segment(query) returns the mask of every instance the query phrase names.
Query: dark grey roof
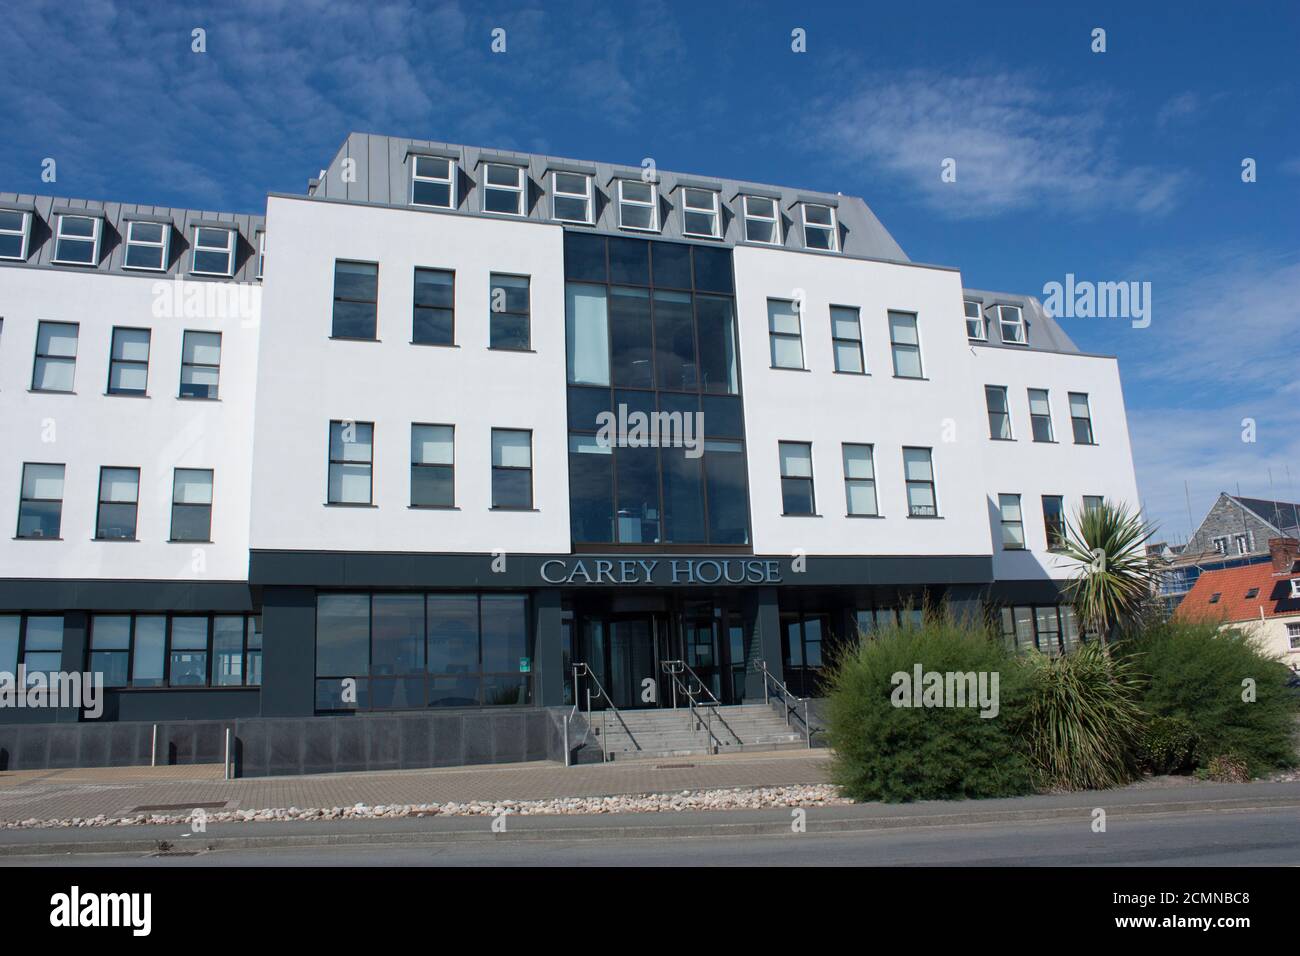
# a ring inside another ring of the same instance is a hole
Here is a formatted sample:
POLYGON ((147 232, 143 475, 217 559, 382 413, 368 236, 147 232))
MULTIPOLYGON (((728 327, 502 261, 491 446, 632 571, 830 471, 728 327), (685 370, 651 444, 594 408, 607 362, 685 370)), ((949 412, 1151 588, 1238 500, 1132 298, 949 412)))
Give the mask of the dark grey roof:
POLYGON ((1270 524, 1286 535, 1295 536, 1300 527, 1300 505, 1295 503, 1229 495, 1236 502, 1253 513, 1262 520, 1270 524))
POLYGON ((214 225, 237 228, 238 232, 233 280, 255 282, 257 266, 256 235, 264 229, 264 216, 215 211, 204 211, 13 193, 0 193, 0 208, 16 208, 33 213, 29 229, 28 255, 26 261, 0 260, 3 266, 49 268, 69 271, 109 273, 156 279, 165 275, 189 274, 189 256, 193 226, 214 225), (55 217, 62 213, 84 214, 103 217, 99 263, 95 267, 53 264, 55 217), (164 272, 123 269, 128 221, 171 222, 168 270, 164 272))
MULTIPOLYGON (((619 229, 617 215, 617 179, 641 179, 641 167, 587 161, 513 151, 489 150, 479 147, 354 132, 349 135, 327 169, 324 178, 309 190, 310 197, 400 207, 410 205, 410 155, 450 155, 458 160, 459 174, 456 210, 429 210, 441 214, 483 215, 478 187, 482 161, 504 161, 526 166, 528 174, 527 219, 550 222, 548 169, 594 171, 595 221, 591 226, 564 224, 565 228, 646 237, 648 233, 619 229), (345 181, 343 164, 345 159, 355 160, 354 174, 345 181)), ((908 263, 905 253, 861 198, 717 178, 680 174, 658 169, 660 237, 707 243, 711 240, 681 235, 679 184, 718 190, 723 219, 721 245, 743 244, 742 211, 738 194, 750 193, 779 199, 784 249, 908 263), (791 214, 791 206, 804 200, 835 206, 840 235, 840 254, 805 249, 797 208, 791 214)))
POLYGON ((1075 353, 1081 352, 1051 315, 1047 313, 1038 299, 1033 296, 963 288, 964 300, 980 301, 985 318, 987 333, 986 345, 994 347, 1023 350, 1027 348, 1033 350, 1075 353), (1025 321, 1027 345, 1002 342, 1000 326, 992 307, 1000 304, 1020 306, 1025 321))

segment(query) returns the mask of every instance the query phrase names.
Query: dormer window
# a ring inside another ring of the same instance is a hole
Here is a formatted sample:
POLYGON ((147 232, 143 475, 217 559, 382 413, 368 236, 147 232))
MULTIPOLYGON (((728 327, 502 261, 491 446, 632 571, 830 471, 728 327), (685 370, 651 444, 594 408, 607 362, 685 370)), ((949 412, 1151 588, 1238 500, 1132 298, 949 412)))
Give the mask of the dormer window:
POLYGON ((28 237, 31 214, 22 210, 0 209, 0 259, 25 261, 27 257, 28 237))
POLYGON ((996 307, 999 321, 1000 336, 1003 343, 1023 345, 1027 344, 1025 325, 1022 311, 1019 306, 1011 305, 1000 305, 996 307))
POLYGON ((590 224, 593 201, 592 192, 592 177, 588 174, 559 171, 552 171, 552 194, 553 218, 560 221, 590 224))
POLYGON ((456 163, 450 158, 432 156, 412 155, 412 181, 411 204, 436 208, 454 209, 456 205, 456 163))
POLYGON ((1290 594, 1291 598, 1300 599, 1300 578, 1295 578, 1290 580, 1290 594))
POLYGON ((619 223, 621 228, 648 231, 658 231, 658 199, 657 184, 638 180, 619 180, 619 223))
POLYGON ((720 235, 720 219, 719 192, 710 189, 687 187, 683 189, 683 215, 682 226, 684 235, 717 239, 720 235))
POLYGON ((123 264, 123 268, 153 271, 165 271, 168 263, 168 250, 171 225, 157 222, 131 220, 127 224, 127 236, 125 258, 123 264))
POLYGON ((263 231, 258 234, 258 256, 256 278, 263 279, 264 271, 266 252, 266 233, 263 231))
POLYGON ((747 195, 742 198, 745 227, 745 241, 773 245, 781 245, 777 202, 771 198, 747 195))
POLYGON ((94 266, 98 263, 100 242, 103 219, 96 217, 59 213, 53 262, 61 264, 94 266))
POLYGON ((805 248, 832 251, 837 251, 837 234, 835 209, 828 205, 804 202, 802 205, 805 248))
POLYGON ((972 341, 987 341, 987 332, 982 311, 982 305, 979 301, 964 300, 964 312, 968 339, 972 341))
POLYGON ((236 230, 217 227, 195 226, 191 273, 203 275, 221 276, 230 277, 234 271, 235 245, 236 230))
POLYGON ((524 169, 518 166, 496 163, 485 163, 483 183, 483 211, 519 216, 524 216, 524 186, 525 182, 524 169))

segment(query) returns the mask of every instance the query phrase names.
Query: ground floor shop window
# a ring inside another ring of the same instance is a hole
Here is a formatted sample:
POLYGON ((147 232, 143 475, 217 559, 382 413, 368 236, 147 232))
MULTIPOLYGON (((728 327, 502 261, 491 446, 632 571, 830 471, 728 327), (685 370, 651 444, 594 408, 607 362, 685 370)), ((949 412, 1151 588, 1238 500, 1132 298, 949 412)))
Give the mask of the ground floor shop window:
POLYGON ((260 615, 115 614, 93 614, 91 622, 87 670, 103 675, 105 687, 223 687, 256 686, 261 684, 262 627, 260 615))
POLYGON ((1000 609, 1000 627, 1003 638, 1010 646, 1020 651, 1035 649, 1054 657, 1071 651, 1086 639, 1080 629, 1077 616, 1072 606, 1066 605, 1005 606, 1000 609))
POLYGON ((39 673, 45 674, 62 671, 62 651, 64 619, 62 615, 42 615, 0 614, 0 674, 9 677, 0 677, 0 681, 16 681, 19 664, 24 665, 28 686, 32 681, 32 675, 39 673))
POLYGON ((321 593, 317 599, 316 658, 316 711, 386 710, 431 707, 494 706, 531 703, 532 655, 527 596, 513 593, 321 593))

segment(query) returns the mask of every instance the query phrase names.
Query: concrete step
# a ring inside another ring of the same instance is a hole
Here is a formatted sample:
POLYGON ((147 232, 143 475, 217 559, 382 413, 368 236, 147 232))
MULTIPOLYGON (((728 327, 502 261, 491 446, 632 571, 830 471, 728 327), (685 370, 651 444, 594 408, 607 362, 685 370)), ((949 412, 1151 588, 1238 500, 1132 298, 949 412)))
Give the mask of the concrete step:
POLYGON ((702 709, 700 724, 686 707, 620 712, 622 720, 610 714, 593 714, 594 748, 599 750, 603 739, 604 749, 614 759, 654 759, 666 757, 698 755, 715 751, 728 753, 805 747, 807 741, 797 728, 788 726, 779 712, 764 703, 713 708, 712 730, 718 742, 711 749, 706 740, 707 715, 702 709))

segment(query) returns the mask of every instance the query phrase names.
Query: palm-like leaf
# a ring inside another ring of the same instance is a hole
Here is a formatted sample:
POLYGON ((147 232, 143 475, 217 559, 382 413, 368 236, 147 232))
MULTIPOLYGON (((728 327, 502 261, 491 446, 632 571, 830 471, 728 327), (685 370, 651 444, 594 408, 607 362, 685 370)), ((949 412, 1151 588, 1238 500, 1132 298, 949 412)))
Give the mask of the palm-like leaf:
POLYGON ((1066 593, 1087 628, 1099 634, 1104 645, 1114 626, 1133 615, 1151 593, 1158 570, 1144 548, 1156 529, 1147 525, 1138 513, 1122 503, 1105 501, 1099 507, 1080 509, 1068 524, 1061 554, 1075 565, 1066 593))

